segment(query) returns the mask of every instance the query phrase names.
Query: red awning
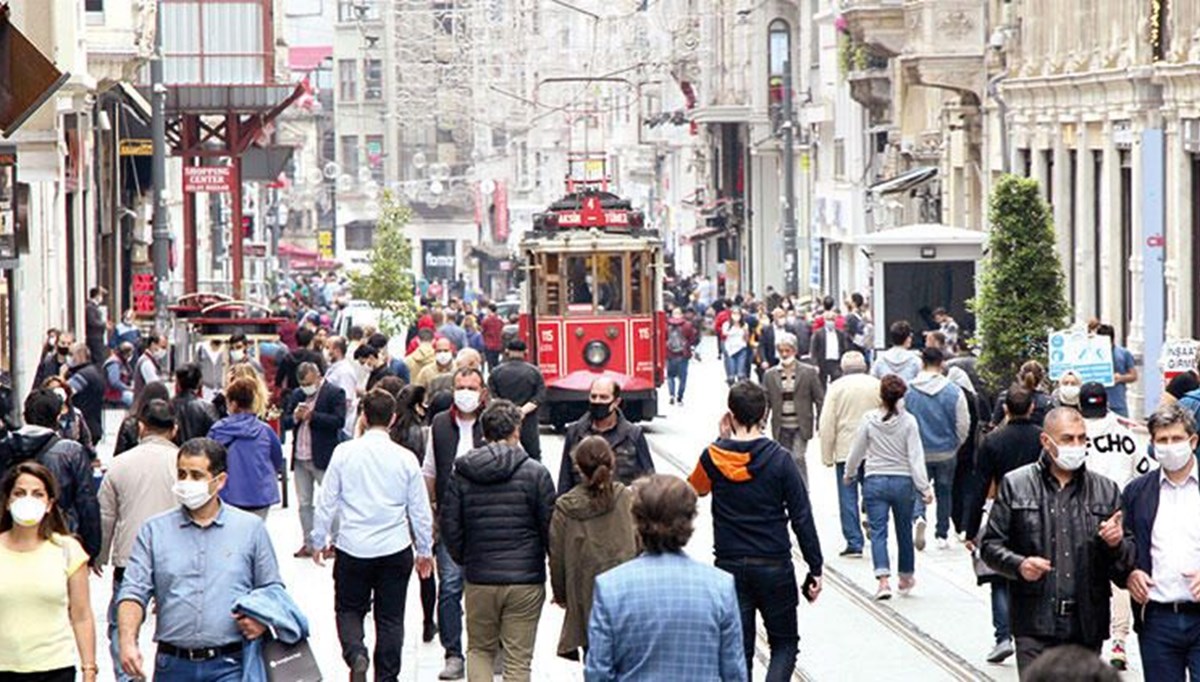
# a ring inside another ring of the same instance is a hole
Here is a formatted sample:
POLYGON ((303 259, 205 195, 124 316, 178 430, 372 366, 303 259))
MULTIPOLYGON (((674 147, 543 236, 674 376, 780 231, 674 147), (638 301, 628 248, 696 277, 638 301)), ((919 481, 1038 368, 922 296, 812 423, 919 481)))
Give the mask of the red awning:
POLYGON ((333 52, 333 46, 300 46, 290 47, 288 51, 288 66, 291 71, 298 73, 306 73, 318 68, 325 59, 332 58, 333 52))
POLYGON ((320 257, 319 253, 316 249, 311 250, 289 243, 280 243, 277 250, 278 256, 295 259, 303 259, 314 260, 320 257))

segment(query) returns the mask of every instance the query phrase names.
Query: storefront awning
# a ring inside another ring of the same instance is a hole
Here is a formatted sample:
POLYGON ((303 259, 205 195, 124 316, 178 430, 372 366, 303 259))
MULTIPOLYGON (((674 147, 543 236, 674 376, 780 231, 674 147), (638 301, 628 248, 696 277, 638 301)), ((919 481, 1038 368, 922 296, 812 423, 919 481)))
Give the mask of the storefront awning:
POLYGON ((870 192, 881 195, 886 195, 904 192, 915 188, 935 178, 939 172, 937 167, 928 166, 914 169, 900 174, 893 178, 873 184, 869 188, 870 192))
POLYGON ((685 244, 691 244, 723 234, 725 231, 725 227, 720 227, 706 226, 681 235, 682 242, 685 244))

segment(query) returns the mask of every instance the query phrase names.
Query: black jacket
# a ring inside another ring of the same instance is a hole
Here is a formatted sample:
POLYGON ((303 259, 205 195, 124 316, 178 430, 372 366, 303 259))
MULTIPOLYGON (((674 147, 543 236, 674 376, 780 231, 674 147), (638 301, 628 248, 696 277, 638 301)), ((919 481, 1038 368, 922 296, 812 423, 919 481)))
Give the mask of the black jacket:
POLYGON ((45 379, 58 375, 62 368, 65 364, 65 360, 60 361, 53 348, 50 352, 43 356, 35 374, 33 389, 40 388, 45 379))
POLYGON ((299 387, 297 372, 300 365, 305 362, 310 362, 316 365, 321 374, 325 374, 326 366, 324 358, 320 352, 309 348, 297 348, 284 356, 280 361, 277 367, 274 380, 276 387, 286 392, 299 387))
MULTIPOLYGON (((540 368, 522 360, 507 360, 499 365, 490 373, 487 383, 490 397, 510 400, 519 407, 530 401, 539 405, 545 401, 545 383, 540 368)), ((529 456, 540 461, 541 457, 538 410, 535 410, 524 417, 521 428, 521 445, 529 456)))
MULTIPOLYGON (((1151 550, 1152 532, 1159 508, 1163 472, 1157 469, 1141 475, 1128 484, 1122 494, 1122 506, 1126 539, 1132 539, 1135 550, 1133 568, 1140 569, 1149 575, 1153 575, 1153 566, 1151 550)), ((1133 610, 1135 631, 1140 633, 1143 625, 1144 610, 1135 607, 1133 610)), ((1124 580, 1118 584, 1124 587, 1124 580)))
POLYGON ((123 419, 118 429, 117 437, 113 452, 114 456, 120 455, 138 445, 140 440, 140 424, 137 416, 129 415, 123 419))
MULTIPOLYGON (((346 415, 346 400, 344 390, 328 381, 323 381, 317 393, 312 413, 309 419, 311 440, 312 460, 317 469, 324 470, 328 467, 333 451, 341 441, 346 415)), ((298 431, 300 424, 293 419, 293 412, 306 398, 302 390, 297 388, 288 395, 284 402, 282 424, 284 429, 292 431, 294 435, 293 443, 298 442, 298 431)), ((295 456, 291 465, 295 466, 295 456)))
MULTIPOLYGON (((817 366, 821 366, 821 363, 826 362, 826 339, 827 333, 823 325, 821 328, 812 330, 809 347, 810 361, 817 366)), ((838 341, 838 359, 851 349, 849 339, 844 331, 835 329, 835 334, 838 341)), ((832 324, 827 321, 826 324, 832 324)))
POLYGON ((92 461, 84 447, 75 441, 62 439, 51 430, 26 425, 22 430, 7 433, 0 441, 0 474, 23 461, 34 460, 48 468, 59 485, 60 495, 57 504, 66 517, 69 530, 79 536, 82 545, 94 564, 101 545, 100 513, 94 485, 92 461))
POLYGON ((641 476, 655 471, 648 443, 641 428, 625 419, 623 414, 618 413, 618 420, 614 428, 598 434, 592 430, 592 421, 590 415, 586 414, 580 419, 569 426, 566 432, 557 490, 559 496, 569 492, 579 481, 571 454, 575 447, 585 438, 592 435, 598 435, 604 438, 612 448, 616 456, 616 480, 628 485, 641 476))
POLYGON ((195 437, 207 437, 212 425, 219 419, 216 409, 211 402, 200 397, 190 391, 181 391, 172 401, 171 406, 177 427, 175 442, 178 446, 195 437))
MULTIPOLYGON (((434 416, 430 428, 433 452, 424 454, 427 458, 431 453, 435 460, 435 504, 439 504, 444 499, 452 476, 459 443, 459 430, 455 418, 455 408, 438 413, 434 416)), ((477 417, 473 426, 473 449, 481 447, 485 444, 479 419, 477 417)))
POLYGON ((74 391, 71 399, 72 405, 81 412, 90 432, 92 441, 89 445, 95 445, 103 435, 103 418, 104 396, 106 381, 97 366, 93 364, 85 364, 69 370, 71 384, 74 391))
POLYGON ((546 577, 546 560, 549 544, 549 529, 555 501, 554 485, 549 473, 543 465, 531 459, 520 447, 501 443, 490 443, 467 454, 455 463, 454 472, 439 511, 441 541, 445 543, 451 557, 463 567, 465 581, 476 584, 544 584, 546 577))
POLYGON ((982 519, 982 508, 992 481, 998 485, 1008 473, 1037 461, 1042 451, 1040 439, 1042 429, 1027 418, 1017 418, 984 437, 977 454, 976 465, 977 474, 976 483, 978 487, 970 498, 972 506, 966 511, 965 528, 966 536, 973 539, 977 536, 982 519))
POLYGON ((1014 636, 1055 637, 1056 598, 1053 572, 1032 583, 1020 578, 1019 567, 1024 558, 1036 556, 1046 558, 1055 564, 1055 542, 1068 537, 1075 570, 1075 610, 1081 629, 1082 644, 1097 647, 1109 637, 1111 582, 1123 587, 1134 563, 1134 546, 1128 535, 1117 548, 1109 548, 1098 535, 1098 526, 1121 507, 1120 491, 1114 482, 1083 467, 1075 473, 1066 518, 1052 514, 1052 501, 1058 485, 1050 470, 1049 456, 1043 454, 1036 463, 1015 470, 1004 478, 991 512, 981 548, 982 557, 986 564, 1010 581, 1012 631, 1014 636), (1069 524, 1064 535, 1062 523, 1069 524))
MULTIPOLYGON (((1054 408, 1053 398, 1040 390, 1033 393, 1034 408, 1030 419, 1041 428, 1049 411, 1054 408)), ((993 428, 1000 425, 1005 416, 1004 407, 1008 391, 1002 391, 998 396, 994 404, 991 419, 991 424, 993 428)))

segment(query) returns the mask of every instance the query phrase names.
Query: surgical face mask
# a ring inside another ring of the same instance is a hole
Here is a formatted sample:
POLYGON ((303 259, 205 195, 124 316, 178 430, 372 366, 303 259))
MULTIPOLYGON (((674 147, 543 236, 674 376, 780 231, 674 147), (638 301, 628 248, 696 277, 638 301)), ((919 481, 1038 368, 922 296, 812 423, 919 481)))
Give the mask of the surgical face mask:
POLYGON ((789 356, 780 356, 780 361, 783 365, 791 367, 796 361, 796 356, 793 355, 789 356))
POLYGON ((81 363, 77 359, 73 357, 69 357, 66 362, 67 368, 74 368, 78 367, 81 363))
POLYGON ((1059 468, 1068 471, 1076 471, 1083 465, 1087 457, 1087 445, 1082 445, 1078 446, 1056 445, 1057 455, 1055 462, 1059 468))
POLYGON ((1077 405, 1079 401, 1081 386, 1075 385, 1065 385, 1059 387, 1059 394, 1063 401, 1068 404, 1077 405))
POLYGON ((10 506, 10 513, 15 524, 27 527, 37 526, 48 511, 46 503, 42 500, 31 496, 27 496, 16 499, 10 506))
POLYGON ((245 350, 231 350, 229 354, 231 361, 236 362, 240 362, 244 360, 245 356, 245 350))
POLYGON ((450 364, 453 358, 451 351, 439 351, 435 353, 435 359, 438 365, 443 366, 450 364))
POLYGON ((612 413, 613 407, 613 403, 601 403, 591 402, 589 405, 589 414, 593 420, 602 420, 606 418, 612 413))
POLYGON ((180 504, 190 510, 195 510, 205 505, 213 496, 209 489, 209 481, 179 480, 173 487, 173 493, 180 504))
POLYGON ((310 397, 316 394, 319 387, 317 384, 313 384, 300 387, 303 394, 310 397))
POLYGON ((1186 467, 1194 455, 1193 448, 1189 440, 1166 444, 1155 444, 1155 457, 1164 470, 1171 472, 1176 472, 1186 467))
POLYGON ((164 360, 167 356, 167 349, 161 348, 154 351, 154 357, 159 361, 164 360))
POLYGON ((65 404, 68 400, 68 394, 64 389, 60 388, 54 388, 53 391, 60 399, 65 404))
POLYGON ((473 413, 478 409, 480 402, 480 392, 470 389, 457 389, 454 393, 454 401, 455 405, 460 412, 469 414, 473 413))

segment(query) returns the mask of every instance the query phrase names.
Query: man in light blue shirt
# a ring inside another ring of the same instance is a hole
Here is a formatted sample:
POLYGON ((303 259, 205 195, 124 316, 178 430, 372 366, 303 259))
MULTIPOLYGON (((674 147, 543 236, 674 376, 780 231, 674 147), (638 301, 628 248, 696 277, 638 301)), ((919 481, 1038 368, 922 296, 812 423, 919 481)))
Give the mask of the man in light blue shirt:
POLYGON ((368 611, 374 608, 376 631, 374 658, 377 681, 395 681, 400 673, 407 585, 415 564, 419 577, 432 575, 432 514, 425 483, 415 453, 391 441, 388 430, 395 415, 395 402, 390 393, 377 388, 362 397, 360 423, 364 435, 336 447, 326 473, 316 509, 310 545, 316 563, 320 566, 331 552, 336 556, 334 567, 336 625, 344 659, 351 670, 351 681, 362 682, 370 663, 364 641, 363 621, 368 611), (339 525, 332 543, 330 527, 336 517, 339 525))
POLYGON ((1107 336, 1112 346, 1112 356, 1115 382, 1113 386, 1107 387, 1108 405, 1109 410, 1121 416, 1128 418, 1129 414, 1127 399, 1127 385, 1136 382, 1139 377, 1134 356, 1129 350, 1115 342, 1115 330, 1110 324, 1101 324, 1097 329, 1096 333, 1101 336, 1107 336))
POLYGON ((182 445, 177 456, 177 479, 173 492, 181 507, 150 518, 141 528, 126 567, 117 600, 121 665, 126 674, 144 679, 143 660, 136 641, 151 597, 157 604, 155 680, 159 682, 202 680, 209 682, 235 682, 241 680, 244 642, 260 637, 266 629, 262 622, 232 613, 234 602, 256 589, 282 584, 274 550, 265 526, 257 516, 223 504, 217 494, 227 481, 225 448, 209 438, 193 438, 182 445))

